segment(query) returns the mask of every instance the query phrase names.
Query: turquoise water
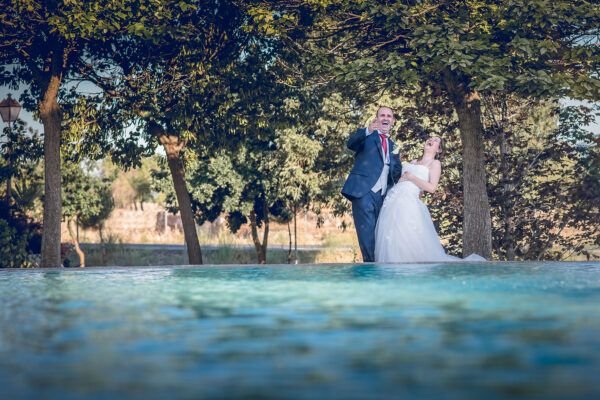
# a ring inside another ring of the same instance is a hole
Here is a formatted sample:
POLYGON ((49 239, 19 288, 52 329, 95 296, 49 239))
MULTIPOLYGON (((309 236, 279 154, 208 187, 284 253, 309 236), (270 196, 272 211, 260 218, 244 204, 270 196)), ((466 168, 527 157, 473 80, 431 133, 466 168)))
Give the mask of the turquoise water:
POLYGON ((222 399, 227 398, 286 399, 386 399, 390 398, 465 399, 537 398, 542 399, 600 399, 600 263, 476 263, 467 264, 270 266, 138 268, 91 268, 83 270, 0 270, 0 399, 222 399))

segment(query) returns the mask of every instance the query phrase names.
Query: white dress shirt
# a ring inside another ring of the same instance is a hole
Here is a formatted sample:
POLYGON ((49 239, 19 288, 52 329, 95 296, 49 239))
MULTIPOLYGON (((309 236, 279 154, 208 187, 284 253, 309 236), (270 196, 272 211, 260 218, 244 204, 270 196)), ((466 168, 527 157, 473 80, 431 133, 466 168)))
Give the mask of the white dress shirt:
MULTIPOLYGON (((380 175, 374 186, 370 189, 376 194, 380 189, 382 196, 386 194, 387 189, 387 185, 389 170, 390 159, 389 148, 390 150, 388 135, 385 135, 387 153, 382 155, 383 159, 384 166, 380 175)), ((375 132, 376 131, 370 132, 367 126, 366 131, 367 136, 375 132)), ((381 136, 380 139, 380 146, 381 144, 381 136)), ((383 147, 381 152, 383 154, 383 147)))

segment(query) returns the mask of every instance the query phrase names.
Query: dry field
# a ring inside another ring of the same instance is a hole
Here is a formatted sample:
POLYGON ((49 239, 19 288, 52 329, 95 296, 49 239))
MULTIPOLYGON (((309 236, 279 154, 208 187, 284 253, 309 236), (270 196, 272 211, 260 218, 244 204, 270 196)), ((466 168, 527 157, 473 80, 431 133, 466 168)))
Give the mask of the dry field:
MULTIPOLYGON (((165 216, 164 210, 157 204, 146 204, 143 210, 126 209, 120 208, 114 210, 103 231, 104 246, 97 246, 101 242, 99 232, 92 230, 79 230, 79 239, 87 256, 87 265, 176 265, 186 263, 186 251, 163 248, 143 249, 127 247, 131 244, 166 245, 184 245, 184 239, 179 217, 169 214, 165 216)), ((356 235, 350 217, 346 217, 346 222, 350 226, 345 231, 341 229, 342 219, 327 215, 321 227, 317 227, 316 215, 311 212, 300 214, 297 221, 298 243, 298 258, 300 263, 341 263, 360 262, 361 258, 356 235)), ((229 231, 223 218, 211 223, 207 223, 197 228, 205 263, 222 264, 245 264, 257 262, 254 250, 249 226, 243 226, 235 235, 229 231)), ((270 223, 269 248, 267 259, 269 263, 288 263, 289 232, 286 224, 270 223)), ((587 259, 582 255, 572 255, 568 258, 573 261, 583 261, 587 259)), ((70 235, 63 226, 63 240, 67 241, 70 235)), ((78 265, 78 259, 71 254, 72 265, 78 265)), ((594 251, 600 255, 600 248, 594 251)))
MULTIPOLYGON (((103 242, 108 243, 110 255, 104 255, 102 262, 94 244, 102 243, 98 230, 79 230, 79 242, 84 243, 83 248, 91 256, 88 260, 88 265, 152 265, 179 264, 185 262, 184 255, 171 251, 153 251, 151 256, 139 251, 132 257, 132 252, 126 250, 126 244, 147 244, 180 245, 184 244, 184 238, 179 217, 164 213, 163 207, 155 204, 144 204, 144 210, 125 209, 119 208, 114 210, 102 233, 103 242)), ((327 216, 321 227, 317 227, 317 219, 315 213, 300 213, 297 220, 299 262, 355 262, 360 260, 358 243, 352 226, 345 231, 341 229, 342 219, 327 216)), ((244 263, 253 262, 254 258, 250 228, 244 225, 236 234, 232 234, 227 227, 224 219, 220 218, 213 223, 206 223, 197 228, 201 246, 211 249, 204 250, 206 263, 244 263), (219 247, 225 250, 218 251, 219 247)), ((287 251, 290 239, 287 224, 270 223, 268 263, 282 263, 287 261, 287 251)), ((67 229, 63 226, 62 238, 70 238, 67 229)), ((351 224, 351 218, 347 217, 346 222, 351 224)))

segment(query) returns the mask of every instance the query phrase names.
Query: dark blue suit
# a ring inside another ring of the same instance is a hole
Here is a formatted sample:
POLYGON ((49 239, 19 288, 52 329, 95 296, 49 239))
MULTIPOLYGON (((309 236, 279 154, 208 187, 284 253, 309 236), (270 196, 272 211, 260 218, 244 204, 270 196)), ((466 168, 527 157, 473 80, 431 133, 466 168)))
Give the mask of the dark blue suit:
MULTIPOLYGON (((360 128, 348 138, 347 147, 355 152, 355 163, 342 189, 342 194, 351 201, 354 221, 364 262, 374 262, 375 236, 375 229, 379 212, 383 203, 383 197, 380 190, 376 194, 371 190, 377 182, 384 168, 383 153, 380 138, 377 131, 367 136, 365 128, 360 128)), ((393 154, 394 143, 388 139, 389 147, 389 170, 387 186, 388 191, 400 177, 402 170, 400 159, 398 155, 393 154)))

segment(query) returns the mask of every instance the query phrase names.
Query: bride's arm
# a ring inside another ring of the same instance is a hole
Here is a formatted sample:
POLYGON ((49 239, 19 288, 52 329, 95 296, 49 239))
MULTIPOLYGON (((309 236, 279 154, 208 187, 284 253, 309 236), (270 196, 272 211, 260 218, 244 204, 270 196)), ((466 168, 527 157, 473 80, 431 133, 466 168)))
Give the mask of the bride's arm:
POLYGON ((438 185, 441 174, 441 164, 439 160, 434 160, 429 168, 429 181, 422 180, 415 175, 408 171, 403 174, 401 180, 408 180, 412 182, 423 191, 434 193, 438 185))

